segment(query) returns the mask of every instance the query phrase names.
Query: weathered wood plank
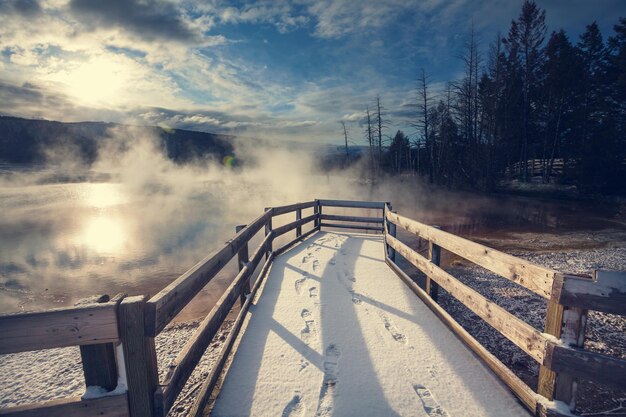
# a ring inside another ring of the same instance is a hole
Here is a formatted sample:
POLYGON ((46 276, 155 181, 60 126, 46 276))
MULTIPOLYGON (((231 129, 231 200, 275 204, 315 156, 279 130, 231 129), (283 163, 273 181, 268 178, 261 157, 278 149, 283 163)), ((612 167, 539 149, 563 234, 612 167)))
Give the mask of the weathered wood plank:
POLYGON ((346 200, 318 200, 321 206, 334 207, 358 208, 373 209, 384 209, 385 202, 358 201, 346 200))
POLYGON ((316 205, 316 201, 310 201, 306 202, 302 202, 283 206, 273 207, 273 216, 277 216, 295 211, 313 207, 316 205))
POLYGON ((121 394, 119 395, 102 397, 95 399, 83 400, 79 397, 67 398, 55 400, 15 407, 5 408, 0 408, 0 416, 13 417, 90 417, 94 416, 109 417, 129 417, 127 394, 121 394))
POLYGON ((275 237, 280 236, 292 230, 302 226, 310 222, 315 220, 317 216, 314 214, 304 218, 282 226, 274 229, 275 237))
POLYGON ((393 237, 388 236, 388 244, 412 264, 434 280, 450 294, 523 350, 540 363, 543 363, 546 346, 546 340, 539 331, 480 294, 471 288, 463 284, 445 271, 414 251, 409 247, 393 237))
POLYGON ((229 334, 222 347, 217 361, 211 370, 210 374, 205 380, 196 399, 193 406, 189 412, 189 416, 197 417, 202 416, 205 407, 207 403, 223 369, 227 359, 238 336, 249 308, 261 284, 265 277, 274 258, 274 253, 272 253, 264 265, 262 270, 254 286, 250 295, 238 315, 229 334))
POLYGON ((589 310, 594 310, 613 314, 626 315, 626 272, 622 271, 607 271, 599 270, 594 272, 593 279, 569 275, 562 275, 563 281, 559 299, 560 303, 565 305, 578 307, 589 310))
POLYGON ((274 236, 271 231, 256 250, 251 259, 244 267, 216 303, 214 307, 201 323, 197 330, 184 346, 176 358, 170 365, 163 386, 163 403, 164 415, 168 412, 183 388, 186 382, 217 332, 240 294, 243 287, 249 281, 250 277, 265 254, 268 246, 274 236))
MULTIPOLYGON (((300 209, 299 208, 296 212, 296 221, 298 221, 302 219, 302 210, 300 209)), ((300 225, 299 224, 296 228, 296 237, 300 237, 302 233, 302 226, 300 225)))
MULTIPOLYGON (((563 316, 563 323, 561 336, 561 340, 566 346, 582 348, 584 346, 585 332, 588 310, 584 310, 576 307, 566 307, 563 316)), ((556 381, 555 394, 554 398, 567 404, 572 412, 576 406, 576 395, 578 387, 578 383, 575 376, 567 373, 558 373, 556 381)))
POLYGON ((370 217, 350 216, 336 215, 324 214, 320 216, 322 220, 346 221, 348 222, 369 223, 374 223, 383 224, 383 217, 370 217))
MULTIPOLYGON (((553 336, 559 339, 561 336, 564 309, 563 305, 558 303, 557 299, 551 299, 548 303, 546 314, 544 332, 553 336)), ((553 400, 556 386, 556 373, 543 364, 540 364, 537 392, 544 397, 551 401, 553 400)))
MULTIPOLYGON (((441 248, 430 240, 428 243, 428 256, 430 261, 435 265, 440 266, 441 256, 441 248)), ((426 291, 436 303, 438 300, 438 284, 434 281, 428 276, 426 276, 426 291)), ((432 227, 438 228, 438 226, 434 226, 432 227)))
POLYGON ((349 224, 327 223, 322 223, 321 222, 320 227, 342 228, 347 229, 369 230, 381 232, 383 231, 383 227, 367 226, 354 224, 354 225, 349 224))
POLYGON ((423 290, 391 260, 387 257, 386 262, 396 274, 455 334, 465 345, 469 348, 502 380, 529 410, 534 413, 537 408, 537 396, 528 385, 527 385, 510 370, 506 366, 475 339, 441 307, 423 290))
POLYGON ((119 322, 128 390, 128 403, 131 417, 152 417, 154 413, 154 393, 158 384, 158 374, 154 338, 145 335, 145 314, 146 296, 126 297, 119 305, 119 322))
POLYGON ((107 343, 119 341, 119 336, 115 303, 104 303, 85 306, 54 309, 45 311, 7 314, 0 316, 0 354, 12 353, 61 347, 107 343))
POLYGON ((235 237, 228 241, 174 281, 148 301, 147 305, 148 311, 146 323, 148 335, 154 336, 160 332, 189 302, 232 258, 258 231, 268 223, 271 218, 271 210, 266 212, 238 233, 235 237))
POLYGON ((549 351, 552 350, 548 356, 550 360, 546 365, 554 371, 558 373, 563 373, 619 388, 623 389, 626 385, 626 360, 580 349, 563 346, 550 343, 549 351))
POLYGON ((385 214, 389 220, 397 225, 458 255, 505 278, 517 283, 546 298, 551 298, 552 284, 557 272, 551 269, 540 266, 485 246, 418 222, 389 211, 385 214))
MULTIPOLYGON (((115 347, 113 343, 86 345, 80 346, 80 352, 83 371, 86 387, 98 386, 103 388, 108 391, 112 391, 116 388, 118 380, 117 369, 117 364, 115 356, 115 347)), ((99 296, 86 298, 78 301, 74 306, 89 305, 96 303, 106 303, 111 301, 109 296, 105 294, 99 296)), ((124 294, 119 294, 114 297, 113 302, 119 304, 126 295, 124 294)))
MULTIPOLYGON (((238 253, 238 270, 241 271, 249 261, 248 246, 249 246, 247 241, 242 247, 238 253)), ((250 292, 250 285, 248 280, 248 283, 244 284, 242 290, 240 300, 242 306, 245 302, 246 297, 250 292)), ((245 225, 237 225, 236 228, 236 233, 240 232, 241 230, 245 228, 245 225)))

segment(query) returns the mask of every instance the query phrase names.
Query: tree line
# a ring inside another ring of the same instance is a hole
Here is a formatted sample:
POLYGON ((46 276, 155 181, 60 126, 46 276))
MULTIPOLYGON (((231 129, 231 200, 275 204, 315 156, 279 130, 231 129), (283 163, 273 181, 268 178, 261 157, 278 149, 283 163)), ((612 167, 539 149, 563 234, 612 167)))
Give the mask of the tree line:
POLYGON ((541 160, 540 182, 553 181, 555 161, 562 161, 563 173, 559 180, 575 183, 581 191, 602 192, 626 192, 626 18, 620 18, 608 40, 604 40, 597 23, 591 23, 575 43, 563 30, 553 31, 548 37, 544 11, 533 1, 526 0, 518 18, 512 21, 507 36, 497 35, 485 53, 481 53, 473 28, 467 38, 461 55, 464 71, 462 78, 447 83, 444 92, 433 93, 430 78, 424 69, 419 73, 414 103, 416 115, 412 124, 418 134, 411 140, 402 130, 389 137, 389 121, 379 95, 365 110, 362 123, 366 142, 369 150, 366 163, 369 172, 374 179, 382 173, 419 175, 431 183, 453 187, 493 189, 504 176, 526 182, 531 181, 533 172, 528 161, 541 160))

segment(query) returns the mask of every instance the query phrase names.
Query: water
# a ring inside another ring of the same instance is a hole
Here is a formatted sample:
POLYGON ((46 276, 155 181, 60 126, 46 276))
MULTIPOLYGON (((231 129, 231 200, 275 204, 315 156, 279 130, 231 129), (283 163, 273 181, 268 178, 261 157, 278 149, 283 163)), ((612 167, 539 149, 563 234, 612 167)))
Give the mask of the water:
MULTIPOLYGON (((261 213, 262 207, 276 203, 259 196, 275 194, 282 205, 303 199, 302 195, 292 196, 269 187, 265 190, 255 181, 192 180, 187 176, 184 181, 142 181, 139 187, 128 182, 41 184, 0 187, 0 313, 71 305, 81 298, 96 294, 154 294, 209 253, 214 248, 233 234, 234 226, 251 220, 261 213)), ((353 183, 350 196, 338 189, 336 197, 391 200, 399 212, 422 222, 441 225, 445 230, 479 240, 486 240, 498 248, 499 239, 513 233, 552 233, 556 235, 574 230, 595 231, 613 229, 626 230, 622 208, 618 205, 545 200, 506 196, 484 196, 456 193, 414 193, 399 189, 388 195, 388 188, 366 192, 353 183)), ((187 318, 205 314, 234 275, 235 265, 230 265, 202 294, 201 299, 188 310, 187 318)), ((324 197, 338 186, 331 181, 326 190, 297 185, 303 193, 324 197)), ((293 220, 286 215, 282 223, 293 220)))
POLYGON ((117 183, 87 183, 36 185, 0 188, 0 312, 17 311, 68 305, 85 296, 104 293, 153 294, 208 253, 220 238, 227 236, 233 225, 220 210, 213 195, 203 182, 199 182, 180 200, 176 193, 153 190, 149 195, 133 193, 127 186, 117 183))

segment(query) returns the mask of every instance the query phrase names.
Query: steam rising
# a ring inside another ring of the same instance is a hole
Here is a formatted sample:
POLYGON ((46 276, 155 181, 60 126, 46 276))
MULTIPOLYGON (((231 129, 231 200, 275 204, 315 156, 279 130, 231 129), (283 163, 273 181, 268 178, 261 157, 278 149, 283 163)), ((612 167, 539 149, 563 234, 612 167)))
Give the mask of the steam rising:
MULTIPOLYGON (((254 140, 241 140, 236 145, 237 157, 246 162, 242 169, 234 169, 210 158, 192 164, 178 165, 167 158, 159 147, 159 141, 146 129, 134 127, 114 127, 102 141, 98 159, 90 168, 77 163, 72 148, 48 150, 49 163, 46 169, 5 176, 0 185, 0 200, 2 204, 0 242, 0 307, 3 311, 71 303, 78 298, 96 293, 154 293, 234 234, 235 225, 248 222, 260 215, 265 207, 321 198, 370 199, 372 194, 359 179, 361 167, 332 174, 317 172, 313 152, 274 147, 262 147, 254 140), (54 175, 84 178, 110 178, 107 182, 41 183, 54 175)), ((276 218, 275 225, 292 221, 295 214, 276 218)))

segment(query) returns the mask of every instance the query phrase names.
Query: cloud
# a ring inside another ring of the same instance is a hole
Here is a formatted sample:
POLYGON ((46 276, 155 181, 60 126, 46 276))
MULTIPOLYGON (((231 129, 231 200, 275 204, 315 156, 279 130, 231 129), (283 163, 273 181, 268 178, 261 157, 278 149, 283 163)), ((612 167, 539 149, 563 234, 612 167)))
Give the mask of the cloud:
POLYGON ((38 16, 42 13, 42 8, 37 0, 10 0, 8 1, 4 1, 0 3, 0 14, 15 14, 20 15, 31 18, 38 16))
POLYGON ((128 30, 145 40, 165 39, 179 41, 199 41, 198 33, 191 29, 183 17, 182 10, 178 8, 172 3, 161 0, 148 2, 137 0, 109 0, 105 1, 95 0, 71 0, 69 8, 84 25, 92 28, 113 26, 128 30))

